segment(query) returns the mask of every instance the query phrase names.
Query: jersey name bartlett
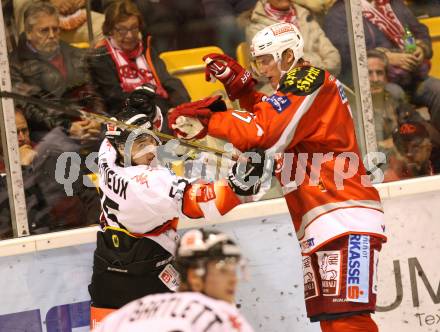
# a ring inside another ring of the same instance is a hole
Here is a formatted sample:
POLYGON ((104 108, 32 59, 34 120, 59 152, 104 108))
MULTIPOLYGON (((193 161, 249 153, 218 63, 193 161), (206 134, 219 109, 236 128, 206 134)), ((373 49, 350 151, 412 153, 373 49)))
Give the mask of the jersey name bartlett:
POLYGON ((136 309, 134 309, 128 319, 129 322, 133 322, 145 318, 151 319, 155 317, 164 318, 168 316, 170 319, 181 318, 185 319, 190 322, 192 327, 196 326, 200 328, 200 331, 207 331, 214 330, 218 327, 223 325, 224 323, 221 317, 217 314, 215 310, 207 305, 196 300, 192 300, 184 305, 180 304, 181 300, 177 297, 171 297, 167 299, 155 301, 156 300, 150 300, 145 303, 142 299, 138 300, 136 309))
POLYGON ((126 195, 127 189, 129 182, 125 180, 120 177, 112 170, 111 170, 106 162, 104 162, 99 164, 99 168, 100 174, 103 178, 104 182, 108 188, 121 197, 121 198, 126 199, 126 195))

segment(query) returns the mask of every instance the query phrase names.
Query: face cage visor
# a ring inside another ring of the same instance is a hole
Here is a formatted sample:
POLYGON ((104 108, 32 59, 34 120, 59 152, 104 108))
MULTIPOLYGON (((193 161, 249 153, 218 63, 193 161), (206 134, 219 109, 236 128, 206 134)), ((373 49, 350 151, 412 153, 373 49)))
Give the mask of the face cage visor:
MULTIPOLYGON (((214 273, 222 274, 223 275, 230 274, 234 274, 239 282, 242 281, 249 281, 248 265, 247 260, 243 259, 240 257, 224 257, 226 258, 204 260, 200 267, 196 268, 196 274, 201 277, 205 277, 207 270, 207 266, 208 262, 215 262, 214 267, 214 273)), ((211 269, 211 273, 213 272, 211 269)))
POLYGON ((145 127, 141 127, 132 131, 128 136, 124 144, 120 143, 119 147, 123 149, 124 165, 127 166, 132 166, 132 159, 136 158, 148 153, 154 153, 157 160, 157 146, 161 145, 160 139, 150 130, 145 127), (132 156, 132 151, 134 142, 141 142, 141 144, 145 144, 141 148, 141 149, 137 151, 136 155, 132 156), (145 143, 142 141, 147 141, 149 140, 153 140, 157 143, 153 144, 146 142, 145 143))

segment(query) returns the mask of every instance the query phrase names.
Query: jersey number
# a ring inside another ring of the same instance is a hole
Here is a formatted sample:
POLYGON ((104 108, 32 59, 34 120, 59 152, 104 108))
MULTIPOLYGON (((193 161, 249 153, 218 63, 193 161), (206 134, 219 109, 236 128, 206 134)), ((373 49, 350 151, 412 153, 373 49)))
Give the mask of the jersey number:
POLYGON ((108 197, 103 194, 101 190, 100 191, 100 195, 102 208, 106 219, 110 220, 116 223, 119 223, 117 217, 115 213, 119 212, 119 205, 108 197))
POLYGON ((232 115, 233 116, 249 124, 252 121, 252 117, 248 112, 244 111, 235 111, 231 113, 232 115), (238 114, 238 112, 248 114, 246 117, 241 116, 243 115, 238 114))

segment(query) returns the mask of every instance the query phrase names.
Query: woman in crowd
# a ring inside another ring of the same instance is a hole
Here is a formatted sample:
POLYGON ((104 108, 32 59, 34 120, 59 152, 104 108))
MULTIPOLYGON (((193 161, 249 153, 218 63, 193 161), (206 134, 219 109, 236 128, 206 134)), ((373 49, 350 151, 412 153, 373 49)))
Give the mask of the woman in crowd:
POLYGON ((155 86, 157 97, 155 101, 165 115, 169 108, 176 106, 181 103, 189 101, 189 95, 180 80, 171 76, 167 71, 165 65, 151 46, 151 36, 143 37, 140 32, 143 27, 143 19, 137 7, 130 0, 112 2, 105 11, 105 20, 102 28, 105 38, 100 45, 92 54, 89 59, 90 72, 96 91, 104 100, 107 112, 114 115, 120 111, 128 94, 136 88, 147 83, 155 86))

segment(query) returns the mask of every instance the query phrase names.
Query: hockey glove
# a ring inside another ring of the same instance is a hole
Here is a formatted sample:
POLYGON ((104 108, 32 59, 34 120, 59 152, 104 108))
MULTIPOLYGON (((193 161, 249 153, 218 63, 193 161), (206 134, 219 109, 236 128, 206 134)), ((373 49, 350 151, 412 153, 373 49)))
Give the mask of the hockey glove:
POLYGON ((168 113, 168 120, 169 128, 172 128, 177 137, 189 140, 190 139, 200 139, 206 136, 208 129, 209 120, 211 116, 212 112, 219 112, 226 111, 226 106, 224 102, 221 98, 221 96, 213 96, 215 97, 210 97, 194 102, 185 103, 178 106, 175 109, 168 113))
POLYGON ((232 167, 228 175, 228 181, 229 185, 238 196, 252 196, 258 193, 261 186, 262 180, 272 176, 274 165, 273 158, 267 158, 264 151, 258 149, 242 154, 239 159, 232 167))
POLYGON ((206 81, 215 81, 215 79, 219 79, 223 84, 230 99, 233 101, 253 91, 255 85, 255 81, 249 71, 244 69, 237 61, 226 55, 222 54, 211 53, 203 57, 203 59, 206 65, 205 72, 205 77, 206 81))

